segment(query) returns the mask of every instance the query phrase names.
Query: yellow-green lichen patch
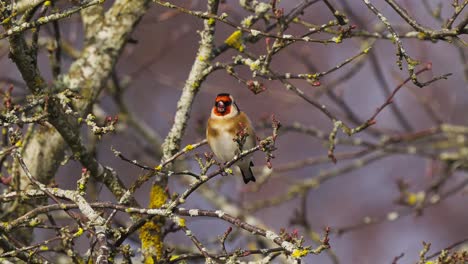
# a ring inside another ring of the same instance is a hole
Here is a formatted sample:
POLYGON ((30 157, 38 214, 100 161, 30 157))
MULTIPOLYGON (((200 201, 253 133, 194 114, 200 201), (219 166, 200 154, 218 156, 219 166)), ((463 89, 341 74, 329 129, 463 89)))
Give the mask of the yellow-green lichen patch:
POLYGON ((142 252, 145 258, 145 264, 153 264, 154 262, 152 256, 154 256, 158 259, 162 258, 163 248, 163 243, 161 239, 161 225, 157 224, 152 221, 146 223, 140 230, 139 236, 142 244, 142 252))
POLYGON ((295 249, 292 253, 291 255, 292 257, 297 259, 301 258, 305 256, 309 253, 309 250, 305 249, 295 249))
POLYGON ((242 42, 242 34, 241 30, 236 30, 238 31, 234 31, 225 41, 225 45, 226 44, 242 52, 244 50, 244 46, 242 42))
MULTIPOLYGON (((154 264, 153 257, 154 255, 157 261, 162 258, 163 252, 163 242, 161 237, 162 233, 162 228, 163 222, 160 217, 155 217, 152 221, 146 222, 140 230, 139 236, 142 244, 142 252, 144 256, 145 260, 144 264, 154 264)), ((152 187, 150 194, 150 200, 149 207, 154 209, 159 208, 164 205, 168 197, 167 193, 164 188, 156 184, 155 183, 152 187)))

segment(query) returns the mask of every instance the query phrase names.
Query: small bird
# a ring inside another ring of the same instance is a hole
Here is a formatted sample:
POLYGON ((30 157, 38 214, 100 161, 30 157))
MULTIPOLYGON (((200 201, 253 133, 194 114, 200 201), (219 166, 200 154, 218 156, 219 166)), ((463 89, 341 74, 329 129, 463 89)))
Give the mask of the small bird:
MULTIPOLYGON (((222 93, 217 95, 214 105, 212 109, 210 118, 208 119, 206 133, 208 143, 216 157, 223 162, 231 161, 239 150, 239 145, 235 140, 238 133, 244 129, 247 134, 241 151, 250 149, 256 146, 256 139, 255 132, 247 115, 241 111, 235 102, 233 96, 227 93, 222 93)), ((245 185, 246 184, 251 181, 255 182, 256 180, 252 172, 251 168, 254 164, 251 160, 251 155, 249 155, 238 161, 237 164, 242 174, 245 185)))

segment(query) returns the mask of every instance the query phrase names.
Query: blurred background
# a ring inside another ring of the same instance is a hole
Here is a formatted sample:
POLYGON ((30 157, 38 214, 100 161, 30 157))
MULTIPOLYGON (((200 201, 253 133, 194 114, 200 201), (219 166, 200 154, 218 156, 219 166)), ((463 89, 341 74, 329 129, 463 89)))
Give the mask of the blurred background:
MULTIPOLYGON (((341 173, 307 192, 305 199, 300 194, 277 204, 254 206, 261 201, 272 201, 290 191, 289 187, 331 171, 362 161, 365 155, 339 160, 336 164, 327 159, 328 143, 320 137, 286 129, 278 138, 272 172, 266 169, 265 154, 255 153, 256 176, 267 180, 259 184, 244 185, 239 176, 218 177, 208 183, 218 198, 226 197, 230 203, 240 208, 243 216, 251 214, 255 220, 277 232, 284 227, 290 232, 296 229, 304 236, 307 244, 313 243, 304 226, 293 224, 296 212, 303 211, 311 230, 322 236, 325 227, 331 227, 330 244, 340 263, 389 263, 402 253, 406 255, 397 263, 413 263, 418 260, 423 241, 432 243, 432 253, 468 236, 467 194, 465 187, 437 204, 418 211, 396 201, 402 196, 397 181, 405 180, 411 193, 422 191, 442 173, 443 163, 423 155, 406 154, 401 151, 391 152, 358 168, 341 173), (318 164, 299 166, 293 169, 281 169, 297 161, 321 158, 325 161, 318 164), (379 223, 359 226, 366 219, 377 219, 379 223), (354 225, 359 227, 339 233, 333 232, 354 225)), ((189 15, 176 13, 153 4, 148 13, 141 21, 132 36, 132 42, 127 45, 116 67, 118 78, 126 85, 122 97, 130 112, 161 138, 165 137, 172 124, 181 90, 196 56, 199 40, 198 32, 202 27, 202 21, 189 15)), ((450 77, 420 89, 410 82, 398 92, 391 107, 385 108, 376 118, 377 123, 372 127, 380 133, 377 137, 365 131, 350 138, 378 142, 385 136, 390 137, 429 129, 441 123, 468 126, 468 88, 466 76, 466 49, 455 43, 423 41, 413 37, 402 41, 409 55, 423 63, 432 63, 432 70, 419 76, 425 81, 437 75, 452 73, 450 77), (396 106, 407 124, 406 129, 392 108, 396 106), (427 105, 433 112, 428 114, 427 105)), ((203 84, 193 106, 191 116, 182 146, 204 140, 205 126, 216 94, 227 92, 233 95, 241 109, 247 113, 255 125, 260 138, 270 135, 272 130, 265 124, 273 113, 286 128, 298 122, 304 127, 312 127, 328 136, 333 126, 332 122, 318 110, 284 87, 279 81, 262 80, 267 90, 256 95, 221 69, 210 75, 203 84)), ((376 39, 371 53, 320 79, 321 86, 315 87, 302 80, 291 81, 309 96, 326 105, 330 111, 347 122, 347 114, 323 89, 353 69, 353 74, 333 87, 334 95, 345 102, 362 122, 367 120, 386 99, 383 85, 392 90, 408 76, 406 69, 401 72, 396 64, 396 47, 388 40, 376 39)), ((277 72, 308 73, 327 70, 360 52, 363 47, 363 38, 344 39, 341 44, 296 43, 276 54, 270 67, 277 72)), ((151 144, 134 129, 126 127, 124 117, 121 132, 105 136, 98 142, 97 153, 100 161, 116 169, 127 186, 145 173, 114 156, 111 147, 144 164, 153 166, 159 164, 159 157, 151 144)), ((187 220, 187 224, 209 249, 218 250, 220 245, 215 238, 223 234, 229 225, 219 220, 195 218, 187 220)), ((362 1, 346 1, 358 19, 348 14, 350 24, 372 32, 383 29, 377 17, 369 11, 362 1)), ((434 29, 440 28, 440 22, 429 14, 420 1, 399 0, 400 4, 420 23, 434 29)), ((304 12, 301 20, 320 25, 335 19, 320 0, 304 12)), ((74 188, 80 176, 80 164, 70 162, 59 171, 56 181, 63 188, 74 188)), ((0 67, 5 84, 16 81, 15 94, 25 93, 20 76, 8 56, 3 56, 0 67)), ((79 50, 82 33, 79 18, 75 16, 64 22, 61 34, 79 50)), ((407 24, 382 0, 375 0, 374 4, 391 22, 399 32, 411 31, 407 24)), ((122 114, 112 92, 107 89, 100 98, 98 111, 110 116, 122 114)), ((236 1, 227 0, 221 5, 219 13, 228 13, 231 20, 239 23, 247 14, 236 1)), ((216 201, 197 192, 183 207, 187 208, 217 209, 216 201)), ((245 232, 242 237, 228 243, 227 249, 255 247, 254 238, 245 232)), ((220 46, 233 31, 232 27, 218 22, 216 30, 216 44, 220 46)), ((170 192, 182 192, 188 186, 181 176, 172 176, 169 183, 170 192)), ((446 19, 454 12, 449 2, 424 0, 434 9, 442 2, 441 17, 446 19)), ((168 235, 168 243, 191 247, 191 242, 181 232, 168 235)), ((303 263, 333 263, 333 259, 326 254, 306 256, 303 263)), ((265 54, 265 41, 261 40, 255 44, 246 44, 246 52, 258 55, 265 54)), ((466 179, 466 173, 458 169, 444 186, 449 189, 466 179)), ((193 10, 205 10, 205 1, 170 1, 193 10)), ((135 193, 142 206, 148 204, 150 181, 135 193)), ((227 63, 240 52, 232 48, 214 60, 227 63)), ((99 200, 115 201, 104 186, 96 185, 99 200)), ((363 148, 337 143, 336 153, 349 153, 363 148)), ((290 0, 278 2, 286 13, 302 1, 290 0)), ((196 161, 189 155, 182 166, 199 171, 196 161)), ((304 27, 296 25, 287 31, 292 35, 304 33, 304 27)), ((238 73, 246 79, 253 78, 247 67, 242 68, 238 73)), ((334 6, 347 15, 343 1, 335 0, 334 6)), ((47 57, 44 52, 39 63, 47 66, 47 57)), ((210 151, 207 145, 191 154, 210 151)), ((348 135, 338 132, 338 139, 348 139, 348 135)), ((119 220, 124 224, 130 220, 119 214, 119 220)), ((50 78, 49 67, 44 65, 44 74, 50 78)), ((325 38, 330 35, 320 33, 312 36, 325 38)), ((65 57, 64 62, 68 66, 72 60, 65 57)))

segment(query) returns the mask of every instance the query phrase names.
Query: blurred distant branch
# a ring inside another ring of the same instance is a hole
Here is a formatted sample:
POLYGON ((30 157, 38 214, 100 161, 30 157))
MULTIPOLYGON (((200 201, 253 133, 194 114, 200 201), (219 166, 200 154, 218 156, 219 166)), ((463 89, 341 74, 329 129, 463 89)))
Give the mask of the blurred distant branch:
MULTIPOLYGON (((443 124, 439 127, 386 139, 382 138, 381 143, 374 143, 360 139, 337 141, 338 144, 349 144, 364 147, 363 151, 359 151, 349 154, 356 159, 352 163, 341 167, 322 171, 317 175, 308 179, 300 181, 296 184, 292 184, 284 194, 277 194, 273 197, 251 203, 248 208, 249 211, 253 211, 263 208, 280 204, 299 196, 311 189, 315 189, 328 180, 335 177, 342 176, 347 173, 363 167, 370 163, 395 154, 419 155, 454 164, 453 170, 459 169, 466 170, 467 166, 466 157, 462 154, 466 146, 455 143, 467 136, 465 128, 443 124), (458 150, 450 150, 457 145, 458 150)), ((327 142, 326 134, 321 131, 302 127, 298 123, 293 126, 284 126, 285 131, 291 130, 310 134, 327 142)), ((313 159, 309 160, 299 161, 284 165, 278 165, 273 171, 276 169, 280 172, 285 169, 291 170, 301 168, 320 161, 320 159, 313 159)), ((466 181, 440 197, 443 197, 451 195, 465 187, 466 181)), ((432 184, 426 192, 435 188, 432 184)))
POLYGON ((162 152, 161 148, 162 142, 161 136, 152 129, 142 120, 137 116, 131 112, 124 100, 124 89, 116 73, 114 71, 112 74, 112 86, 111 92, 113 93, 114 99, 120 109, 121 115, 120 119, 125 122, 126 122, 138 132, 151 144, 151 148, 153 152, 158 156, 154 157, 157 159, 162 156, 162 152))
POLYGON ((402 218, 416 213, 416 215, 421 215, 421 211, 425 209, 439 204, 447 199, 447 198, 460 193, 468 184, 468 179, 466 179, 461 182, 450 188, 440 193, 436 193, 431 196, 428 195, 430 188, 422 192, 418 193, 410 193, 405 198, 408 207, 388 212, 385 217, 374 217, 368 216, 364 217, 360 223, 355 224, 347 226, 341 227, 332 228, 333 232, 340 235, 349 232, 354 231, 373 225, 375 225, 387 222, 392 222, 402 218))
MULTIPOLYGON (((376 122, 375 118, 385 107, 393 103, 394 98, 397 92, 407 83, 413 78, 409 77, 398 85, 383 104, 377 108, 376 112, 366 121, 366 126, 365 124, 363 128, 364 130, 367 126, 371 125, 376 122)), ((430 64, 427 64, 421 69, 416 72, 415 73, 416 76, 422 73, 431 69, 432 68, 432 64, 428 63, 430 64)), ((429 81, 429 83, 431 83, 441 79, 445 79, 449 76, 453 74, 449 73, 438 77, 436 77, 429 81)))
POLYGON ((303 194, 307 191, 313 189, 317 189, 322 184, 326 181, 336 177, 341 176, 347 173, 361 168, 371 163, 386 157, 385 153, 377 153, 377 154, 366 157, 359 159, 354 160, 350 165, 343 166, 340 168, 335 168, 322 172, 316 176, 312 177, 289 186, 285 193, 275 195, 275 197, 271 197, 268 199, 258 200, 250 204, 247 209, 249 212, 253 212, 262 208, 274 206, 291 200, 303 194))

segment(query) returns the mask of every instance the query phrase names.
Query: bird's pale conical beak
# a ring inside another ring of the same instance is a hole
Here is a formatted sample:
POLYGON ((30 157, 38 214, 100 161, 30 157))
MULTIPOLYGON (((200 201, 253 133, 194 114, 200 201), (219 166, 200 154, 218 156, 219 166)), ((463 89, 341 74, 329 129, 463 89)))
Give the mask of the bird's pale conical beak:
POLYGON ((217 109, 218 112, 222 113, 226 111, 226 109, 225 105, 223 101, 218 101, 216 105, 217 109))

